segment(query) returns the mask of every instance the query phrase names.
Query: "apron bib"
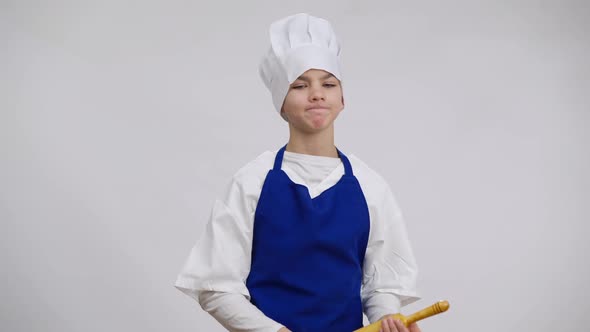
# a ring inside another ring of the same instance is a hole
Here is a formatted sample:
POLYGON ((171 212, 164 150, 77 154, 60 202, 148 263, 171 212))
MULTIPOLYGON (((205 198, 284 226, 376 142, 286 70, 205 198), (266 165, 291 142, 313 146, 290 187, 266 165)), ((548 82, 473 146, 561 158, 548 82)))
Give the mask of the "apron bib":
POLYGON ((281 168, 285 145, 277 152, 273 167, 266 176, 255 212, 252 249, 251 269, 246 284, 251 296, 251 300, 264 314, 295 332, 336 331, 351 331, 362 327, 362 304, 360 295, 363 262, 367 244, 370 224, 368 207, 359 183, 354 175, 348 158, 337 149, 344 167, 345 173, 338 182, 315 198, 311 198, 307 187, 293 182, 281 168))

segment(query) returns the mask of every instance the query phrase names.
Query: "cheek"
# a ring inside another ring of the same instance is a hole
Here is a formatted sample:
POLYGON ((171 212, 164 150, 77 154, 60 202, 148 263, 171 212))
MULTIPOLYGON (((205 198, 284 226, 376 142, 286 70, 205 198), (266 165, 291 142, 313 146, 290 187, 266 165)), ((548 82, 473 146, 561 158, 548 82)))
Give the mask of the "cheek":
POLYGON ((293 92, 295 91, 293 91, 287 95, 284 102, 284 107, 287 108, 292 109, 297 108, 304 103, 303 98, 300 94, 294 93, 293 92))
POLYGON ((334 93, 333 97, 332 95, 332 99, 334 102, 334 104, 340 108, 343 108, 344 104, 344 101, 342 93, 338 91, 339 92, 334 93))

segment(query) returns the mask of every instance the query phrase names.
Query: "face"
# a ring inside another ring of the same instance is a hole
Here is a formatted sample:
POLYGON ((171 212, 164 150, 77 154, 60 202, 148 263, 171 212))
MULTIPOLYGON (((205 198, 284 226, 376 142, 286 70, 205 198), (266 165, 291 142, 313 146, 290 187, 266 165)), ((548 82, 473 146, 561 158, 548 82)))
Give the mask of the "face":
POLYGON ((282 112, 287 119, 289 123, 295 129, 307 133, 315 133, 323 130, 331 126, 344 107, 342 92, 340 81, 331 74, 323 70, 311 69, 304 73, 290 85, 289 90, 283 104, 282 112))

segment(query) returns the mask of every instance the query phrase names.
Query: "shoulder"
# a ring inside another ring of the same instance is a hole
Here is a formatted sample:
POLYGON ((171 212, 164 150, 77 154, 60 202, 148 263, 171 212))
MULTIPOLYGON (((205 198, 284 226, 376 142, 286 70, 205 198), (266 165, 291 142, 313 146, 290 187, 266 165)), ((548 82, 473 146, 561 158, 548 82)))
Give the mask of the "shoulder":
POLYGON ((387 182, 382 175, 372 168, 358 157, 354 154, 350 154, 349 159, 355 176, 361 185, 362 189, 365 194, 372 194, 376 196, 382 195, 389 187, 387 182))
POLYGON ((273 167, 276 152, 272 151, 265 151, 247 163, 236 171, 232 176, 232 182, 237 183, 249 188, 254 187, 254 188, 261 187, 269 170, 273 167))
POLYGON ((226 205, 238 211, 242 206, 247 205, 249 213, 254 210, 268 172, 273 166, 275 152, 265 151, 252 160, 247 163, 234 172, 230 180, 226 183, 223 198, 226 205))
POLYGON ((389 184, 383 176, 353 154, 351 154, 349 158, 354 174, 360 185, 362 191, 367 203, 372 222, 377 219, 377 224, 372 224, 373 226, 378 225, 384 226, 384 221, 383 216, 401 216, 401 210, 394 194, 389 184))

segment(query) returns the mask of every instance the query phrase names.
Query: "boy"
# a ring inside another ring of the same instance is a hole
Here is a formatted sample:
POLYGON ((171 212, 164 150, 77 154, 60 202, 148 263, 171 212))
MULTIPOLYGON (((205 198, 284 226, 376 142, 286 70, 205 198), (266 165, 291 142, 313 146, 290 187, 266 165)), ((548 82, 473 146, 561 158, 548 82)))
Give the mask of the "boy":
MULTIPOLYGON (((199 301, 200 306, 230 331, 352 331, 362 327, 363 310, 371 322, 399 311, 400 307, 418 299, 415 287, 416 267, 403 220, 392 193, 382 177, 353 155, 349 158, 334 146, 334 121, 344 107, 339 58, 340 46, 328 21, 305 14, 296 14, 275 22, 270 26, 271 47, 260 66, 260 73, 273 98, 274 106, 289 126, 290 136, 287 144, 275 152, 267 151, 237 171, 232 178, 223 199, 215 202, 207 227, 201 239, 193 248, 174 286, 199 301)), ((381 325, 384 332, 416 332, 420 329, 414 324, 408 329, 398 322, 388 319, 381 325)))

